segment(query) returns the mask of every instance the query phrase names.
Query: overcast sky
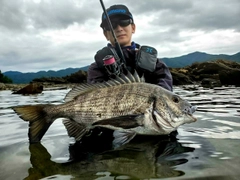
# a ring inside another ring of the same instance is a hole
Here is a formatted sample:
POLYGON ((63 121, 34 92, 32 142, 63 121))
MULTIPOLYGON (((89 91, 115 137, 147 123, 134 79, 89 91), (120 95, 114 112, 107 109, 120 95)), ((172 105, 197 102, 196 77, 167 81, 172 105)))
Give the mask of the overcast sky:
MULTIPOLYGON (((107 42, 100 27, 101 20, 102 8, 98 0, 0 0, 0 70, 4 72, 8 71, 35 72, 42 70, 58 70, 70 67, 76 68, 88 65, 94 61, 93 57, 97 51, 107 44, 107 42)), ((133 36, 133 41, 143 45, 147 45, 155 47, 158 51, 158 57, 175 57, 191 53, 197 51, 205 52, 211 54, 226 54, 230 55, 240 52, 240 0, 140 0, 103 0, 106 8, 114 4, 123 4, 127 5, 133 15, 136 26, 136 32, 133 36)))

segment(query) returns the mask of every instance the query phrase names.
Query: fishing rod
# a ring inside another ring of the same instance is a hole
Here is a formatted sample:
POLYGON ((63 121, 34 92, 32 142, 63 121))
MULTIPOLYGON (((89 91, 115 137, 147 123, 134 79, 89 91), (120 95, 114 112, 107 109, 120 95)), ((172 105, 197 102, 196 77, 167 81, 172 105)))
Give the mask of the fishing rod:
POLYGON ((103 10, 106 17, 106 18, 108 25, 109 26, 114 39, 114 43, 115 45, 116 51, 120 59, 120 61, 121 59, 123 63, 123 67, 126 67, 124 66, 126 61, 119 43, 118 42, 112 26, 110 19, 105 8, 104 4, 102 0, 100 0, 101 5, 103 10))

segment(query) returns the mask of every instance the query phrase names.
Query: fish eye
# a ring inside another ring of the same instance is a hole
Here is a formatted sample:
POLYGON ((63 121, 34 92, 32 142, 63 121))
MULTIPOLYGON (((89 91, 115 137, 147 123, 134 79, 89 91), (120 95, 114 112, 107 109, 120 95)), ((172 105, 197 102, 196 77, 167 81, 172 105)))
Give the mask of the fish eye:
POLYGON ((179 97, 175 96, 173 96, 172 99, 174 103, 179 103, 179 97))

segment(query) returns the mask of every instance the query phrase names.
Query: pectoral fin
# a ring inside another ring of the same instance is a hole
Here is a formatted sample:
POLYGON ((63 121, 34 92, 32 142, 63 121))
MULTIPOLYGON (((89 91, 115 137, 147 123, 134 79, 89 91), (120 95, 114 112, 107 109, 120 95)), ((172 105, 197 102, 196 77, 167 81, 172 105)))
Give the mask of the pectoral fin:
POLYGON ((142 121, 143 122, 144 115, 125 115, 127 116, 123 116, 115 117, 98 121, 92 124, 95 126, 100 126, 104 127, 108 126, 119 127, 125 129, 135 128, 136 127, 141 126, 143 125, 142 121))
POLYGON ((82 140, 81 139, 88 131, 88 130, 85 125, 81 124, 78 123, 72 120, 68 119, 65 119, 64 118, 63 123, 65 126, 67 130, 68 134, 70 137, 74 137, 76 141, 82 140))
POLYGON ((115 130, 113 134, 114 138, 113 143, 113 148, 117 148, 127 143, 131 140, 136 136, 136 133, 132 131, 123 132, 123 131, 116 130, 116 132, 115 130))

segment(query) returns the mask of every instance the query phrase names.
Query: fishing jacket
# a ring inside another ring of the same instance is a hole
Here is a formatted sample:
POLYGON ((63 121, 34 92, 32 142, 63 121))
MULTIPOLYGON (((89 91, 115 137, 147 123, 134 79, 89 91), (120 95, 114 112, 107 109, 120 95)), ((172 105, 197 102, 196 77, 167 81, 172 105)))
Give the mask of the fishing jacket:
MULTIPOLYGON (((148 51, 149 46, 142 46, 142 47, 138 44, 132 42, 132 46, 122 47, 122 51, 125 58, 125 66, 132 74, 136 70, 140 76, 144 74, 145 82, 158 85, 168 90, 172 91, 172 76, 166 64, 156 57, 155 58, 150 54, 142 52, 144 51, 148 51), (141 52, 141 58, 139 58, 141 52)), ((103 64, 103 58, 107 55, 113 55, 118 62, 118 57, 116 57, 116 51, 112 45, 108 44, 107 46, 97 52, 95 56, 95 62, 91 64, 88 70, 88 75, 87 79, 88 83, 92 83, 101 82, 109 80, 108 74, 103 64)), ((153 49, 154 55, 156 50, 151 47, 149 47, 153 49)))

